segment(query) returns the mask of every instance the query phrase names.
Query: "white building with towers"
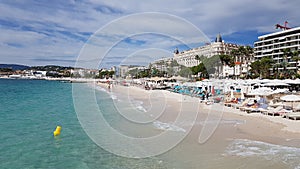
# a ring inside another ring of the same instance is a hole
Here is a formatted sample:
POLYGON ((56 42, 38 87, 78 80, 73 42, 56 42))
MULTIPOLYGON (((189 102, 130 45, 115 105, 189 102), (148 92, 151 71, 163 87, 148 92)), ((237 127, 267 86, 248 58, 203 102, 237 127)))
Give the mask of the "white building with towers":
POLYGON ((221 35, 219 34, 218 34, 214 42, 204 45, 206 46, 202 46, 195 48, 179 52, 177 48, 174 52, 174 59, 179 63, 177 64, 183 65, 187 67, 191 67, 196 66, 199 64, 200 64, 200 60, 198 60, 196 59, 197 55, 199 57, 203 56, 206 57, 211 57, 215 55, 227 54, 231 54, 230 53, 232 49, 237 49, 239 46, 236 44, 229 43, 225 43, 222 39, 221 35))

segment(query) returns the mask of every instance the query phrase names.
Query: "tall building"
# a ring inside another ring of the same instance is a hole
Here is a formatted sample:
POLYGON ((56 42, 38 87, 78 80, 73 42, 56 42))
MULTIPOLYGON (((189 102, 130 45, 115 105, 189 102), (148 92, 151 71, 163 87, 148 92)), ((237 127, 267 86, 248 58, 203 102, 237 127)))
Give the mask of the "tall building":
POLYGON ((215 55, 226 54, 230 54, 231 50, 233 49, 237 49, 238 47, 238 45, 229 43, 225 43, 222 39, 221 35, 219 33, 218 35, 213 43, 208 44, 204 46, 199 47, 184 51, 180 52, 179 52, 177 48, 174 53, 174 59, 179 63, 177 64, 183 65, 187 67, 191 67, 196 66, 201 62, 195 58, 198 56, 211 57, 215 55))
POLYGON ((264 57, 268 57, 275 61, 275 64, 278 65, 277 69, 280 73, 284 68, 279 66, 280 65, 284 62, 288 63, 286 67, 287 70, 297 71, 299 70, 299 66, 297 62, 293 59, 293 54, 291 54, 295 51, 299 51, 300 49, 300 27, 296 27, 296 28, 287 29, 282 31, 268 34, 261 36, 258 37, 258 42, 257 40, 254 44, 254 49, 255 59, 258 60, 264 57), (290 51, 290 54, 286 55, 286 51, 290 51))

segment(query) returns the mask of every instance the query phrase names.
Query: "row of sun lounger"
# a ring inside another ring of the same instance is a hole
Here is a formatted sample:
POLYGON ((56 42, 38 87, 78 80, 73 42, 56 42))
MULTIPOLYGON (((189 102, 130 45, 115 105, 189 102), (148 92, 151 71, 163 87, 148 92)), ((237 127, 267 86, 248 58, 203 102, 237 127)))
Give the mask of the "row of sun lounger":
POLYGON ((286 109, 282 106, 278 106, 274 108, 270 107, 270 106, 266 108, 259 107, 255 107, 247 106, 247 103, 252 101, 251 100, 250 98, 242 103, 224 103, 225 106, 236 108, 248 113, 261 113, 265 115, 278 116, 284 117, 284 118, 296 120, 300 120, 300 111, 296 109, 292 110, 286 109))
MULTIPOLYGON (((292 110, 289 110, 279 104, 280 105, 272 104, 274 105, 269 104, 269 106, 259 107, 253 108, 255 107, 247 106, 247 104, 252 102, 253 104, 254 98, 249 98, 242 102, 235 103, 233 102, 225 102, 224 105, 226 106, 235 108, 248 113, 261 113, 265 115, 278 116, 284 117, 289 119, 300 120, 300 104, 292 110), (273 105, 276 108, 272 108, 273 105)), ((175 88, 169 89, 172 92, 179 93, 184 95, 188 95, 194 97, 200 97, 200 98, 204 97, 203 94, 203 89, 201 89, 196 87, 178 86, 173 87, 175 88)))

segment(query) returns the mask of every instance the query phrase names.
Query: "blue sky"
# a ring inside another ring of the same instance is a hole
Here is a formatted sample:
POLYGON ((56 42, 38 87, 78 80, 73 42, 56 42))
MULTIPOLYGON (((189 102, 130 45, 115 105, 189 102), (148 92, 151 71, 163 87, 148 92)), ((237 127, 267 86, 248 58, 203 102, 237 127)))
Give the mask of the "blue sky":
POLYGON ((143 64, 162 57, 171 57, 175 46, 182 50, 187 47, 198 47, 208 41, 213 41, 217 34, 221 33, 224 41, 244 45, 252 45, 259 35, 277 31, 274 25, 278 23, 283 24, 286 19, 290 27, 300 26, 300 9, 299 11, 300 1, 296 0, 287 1, 283 0, 262 1, 244 0, 229 0, 225 2, 221 0, 195 0, 181 1, 167 0, 163 1, 159 0, 148 1, 126 0, 121 1, 113 0, 107 1, 85 0, 43 1, 25 0, 1 0, 0 5, 0 63, 13 63, 29 65, 44 65, 53 64, 69 66, 73 66, 79 61, 94 62, 103 67, 108 67, 119 64, 143 64), (153 18, 146 16, 136 17, 145 12, 158 13, 153 18), (82 54, 93 56, 86 59, 78 56, 82 54), (106 55, 102 60, 94 58, 106 55), (195 32, 193 26, 199 30, 195 32), (84 51, 89 47, 89 52, 84 51), (91 47, 93 43, 98 44, 91 47))

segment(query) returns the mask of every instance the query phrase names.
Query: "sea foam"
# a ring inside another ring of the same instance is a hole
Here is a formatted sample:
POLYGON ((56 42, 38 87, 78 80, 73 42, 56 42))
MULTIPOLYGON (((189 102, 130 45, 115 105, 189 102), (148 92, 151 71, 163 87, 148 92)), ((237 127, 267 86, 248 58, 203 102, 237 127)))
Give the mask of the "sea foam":
POLYGON ((225 155, 228 155, 244 157, 254 157, 263 158, 267 160, 270 160, 281 161, 286 164, 291 165, 289 166, 296 169, 300 169, 300 148, 277 145, 263 142, 244 139, 236 139, 227 147, 225 155))
POLYGON ((154 124, 153 125, 158 129, 169 131, 175 131, 182 132, 186 132, 186 130, 177 126, 173 124, 160 122, 161 121, 156 121, 152 123, 154 124))

